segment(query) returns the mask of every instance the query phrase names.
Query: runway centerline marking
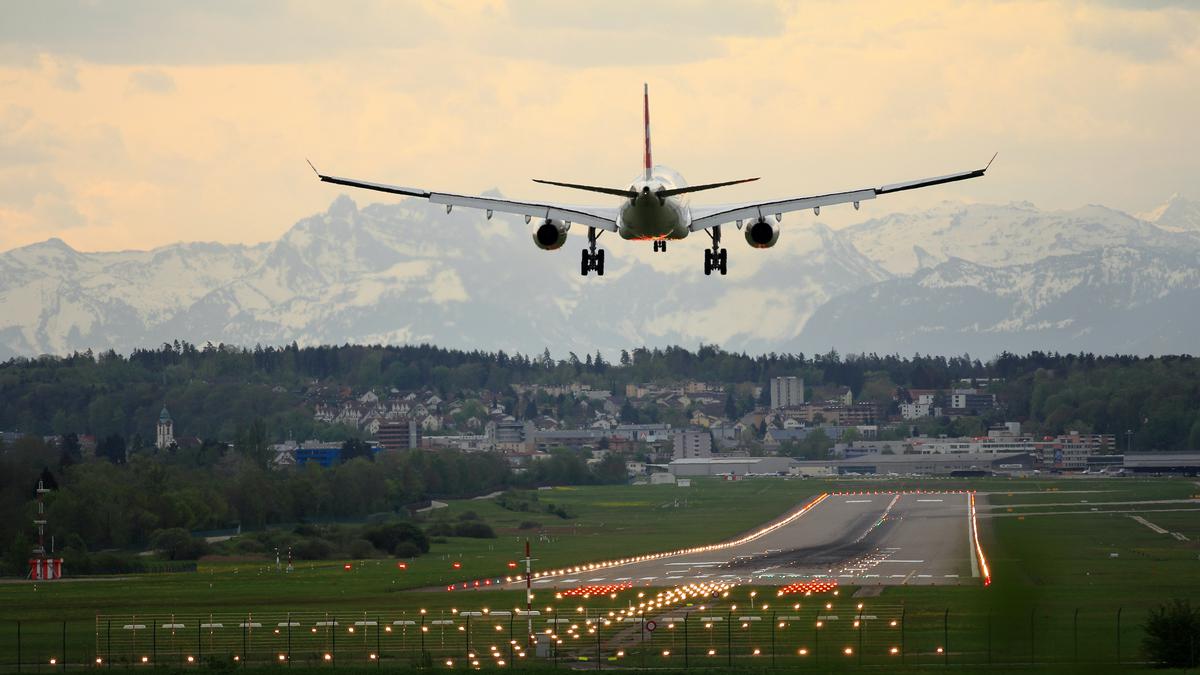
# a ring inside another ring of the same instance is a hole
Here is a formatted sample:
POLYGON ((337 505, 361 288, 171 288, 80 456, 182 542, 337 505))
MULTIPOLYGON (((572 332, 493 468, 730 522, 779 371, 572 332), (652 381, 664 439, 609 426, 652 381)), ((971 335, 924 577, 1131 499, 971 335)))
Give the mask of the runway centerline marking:
POLYGON ((873 501, 869 499, 865 499, 867 500, 847 500, 843 503, 870 503, 873 501))

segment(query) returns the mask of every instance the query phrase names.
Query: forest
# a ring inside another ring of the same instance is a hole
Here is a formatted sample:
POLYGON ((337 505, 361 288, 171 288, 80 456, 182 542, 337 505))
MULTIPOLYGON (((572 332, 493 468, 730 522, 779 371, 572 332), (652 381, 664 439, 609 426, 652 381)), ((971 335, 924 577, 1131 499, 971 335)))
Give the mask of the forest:
MULTIPOLYGON (((314 389, 333 385, 354 390, 435 390, 443 399, 476 397, 486 391, 499 400, 516 403, 509 389, 514 384, 580 384, 621 393, 626 383, 702 381, 728 387, 739 385, 766 386, 772 376, 803 376, 807 384, 848 386, 858 400, 872 400, 887 408, 899 389, 949 388, 978 380, 1000 380, 986 386, 1003 401, 1003 415, 1035 432, 1054 433, 1072 429, 1132 436, 1132 450, 1176 450, 1200 447, 1200 364, 1190 356, 1140 356, 1047 353, 1005 354, 986 362, 962 356, 855 354, 738 354, 712 346, 624 350, 611 362, 600 353, 554 359, 547 349, 540 356, 445 349, 433 346, 296 346, 246 348, 178 342, 121 356, 113 351, 12 359, 0 365, 0 430, 42 435, 91 434, 100 439, 116 435, 134 449, 150 444, 159 410, 166 402, 178 421, 175 434, 229 442, 249 434, 264 433, 267 440, 317 437, 323 431, 306 402, 314 389)), ((755 401, 738 401, 734 409, 741 410, 755 401)), ((652 418, 656 411, 642 410, 640 416, 652 418)))

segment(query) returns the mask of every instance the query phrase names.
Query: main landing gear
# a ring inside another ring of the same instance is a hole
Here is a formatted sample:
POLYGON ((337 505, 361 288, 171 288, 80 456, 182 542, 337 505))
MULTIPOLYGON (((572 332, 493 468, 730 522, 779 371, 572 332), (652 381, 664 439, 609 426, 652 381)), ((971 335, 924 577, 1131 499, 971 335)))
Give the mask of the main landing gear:
POLYGON ((594 227, 589 227, 588 232, 589 248, 582 250, 581 263, 581 275, 587 276, 590 270, 595 270, 598 276, 603 276, 604 272, 604 250, 597 250, 596 244, 599 234, 594 227))
POLYGON ((667 240, 656 240, 652 242, 654 252, 665 252, 667 249, 667 240))
POLYGON ((712 249, 705 249, 704 271, 705 275, 711 275, 714 270, 718 270, 720 275, 726 275, 727 271, 727 250, 720 247, 720 226, 716 226, 711 229, 710 236, 712 239, 712 249))

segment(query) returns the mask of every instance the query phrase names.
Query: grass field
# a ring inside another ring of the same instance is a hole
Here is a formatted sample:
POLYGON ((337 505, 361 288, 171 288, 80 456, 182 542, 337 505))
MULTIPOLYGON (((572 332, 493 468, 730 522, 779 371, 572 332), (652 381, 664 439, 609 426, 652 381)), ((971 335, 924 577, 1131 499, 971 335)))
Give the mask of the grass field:
MULTIPOLYGON (((1125 514, 1090 512, 1093 503, 1188 499, 1200 491, 1193 481, 1124 479, 841 480, 837 481, 761 479, 732 482, 697 480, 690 489, 667 486, 616 486, 542 490, 539 500, 566 507, 576 518, 508 511, 487 499, 451 503, 444 515, 454 517, 469 509, 494 526, 499 536, 494 540, 450 539, 401 570, 390 560, 347 561, 301 564, 293 575, 278 574, 268 561, 202 563, 197 573, 43 583, 0 583, 0 666, 13 661, 17 619, 22 621, 23 660, 44 665, 60 651, 64 621, 69 660, 90 663, 103 640, 97 633, 97 615, 224 615, 298 612, 362 617, 419 617, 452 616, 451 610, 511 607, 523 600, 520 593, 413 591, 456 581, 509 573, 507 562, 519 558, 526 532, 517 529, 523 520, 541 521, 550 541, 533 541, 538 568, 677 548, 724 539, 763 523, 825 490, 972 489, 987 493, 994 512, 1015 515, 980 519, 981 534, 994 579, 992 586, 889 587, 880 597, 864 600, 879 617, 904 615, 907 628, 906 665, 936 666, 942 657, 981 663, 990 641, 992 663, 1018 666, 1031 660, 1066 667, 1081 653, 1083 661, 1113 663, 1116 655, 1116 612, 1121 607, 1123 661, 1135 660, 1146 609, 1168 598, 1187 597, 1200 602, 1200 507, 1191 503, 1173 506, 1198 510, 1153 512, 1157 504, 1095 506, 1107 510, 1139 509, 1156 525, 1187 536, 1187 541, 1154 531, 1125 514), (1079 510, 1083 513, 1018 517, 1021 512, 1079 510), (950 654, 937 655, 936 648, 949 637, 950 654)), ((633 599, 629 591, 617 599, 557 601, 544 590, 534 602, 562 611, 591 612, 633 599)), ((741 657, 766 644, 765 621, 747 628, 728 644, 742 647, 741 657)), ((883 651, 895 637, 870 625, 866 634, 871 655, 865 663, 890 663, 883 651)), ((846 622, 828 625, 826 643, 853 646, 858 635, 846 622)), ((776 648, 793 658, 807 631, 771 635, 776 648)), ((647 665, 675 666, 656 646, 647 665)), ((394 653, 414 647, 390 633, 394 653)), ((826 661, 825 667, 858 665, 855 659, 826 661)), ((642 644, 630 644, 628 655, 644 658, 642 644)), ((733 592, 745 603, 751 588, 733 592)), ((695 665, 706 664, 706 650, 700 650, 695 665)), ((697 636, 715 630, 696 625, 697 636)), ((373 647, 363 641, 359 658, 373 647)), ((844 589, 839 604, 855 589, 844 589)))

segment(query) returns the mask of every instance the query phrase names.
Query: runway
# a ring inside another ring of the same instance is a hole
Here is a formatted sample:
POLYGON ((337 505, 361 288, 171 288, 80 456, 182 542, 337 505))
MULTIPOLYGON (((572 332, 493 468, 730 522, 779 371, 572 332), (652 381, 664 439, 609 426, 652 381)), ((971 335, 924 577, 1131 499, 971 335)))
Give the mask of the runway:
POLYGON ((801 516, 750 541, 706 551, 686 553, 588 570, 543 576, 533 580, 533 588, 562 590, 589 585, 629 584, 635 586, 670 586, 703 581, 727 581, 741 584, 783 585, 814 578, 835 579, 840 585, 932 585, 979 583, 970 528, 968 493, 921 493, 835 493, 827 496, 801 516))

